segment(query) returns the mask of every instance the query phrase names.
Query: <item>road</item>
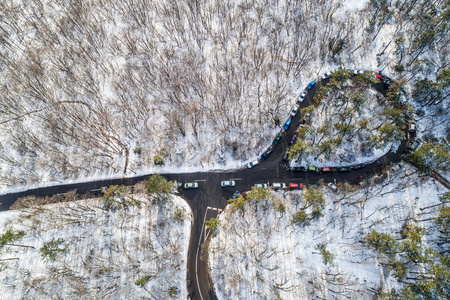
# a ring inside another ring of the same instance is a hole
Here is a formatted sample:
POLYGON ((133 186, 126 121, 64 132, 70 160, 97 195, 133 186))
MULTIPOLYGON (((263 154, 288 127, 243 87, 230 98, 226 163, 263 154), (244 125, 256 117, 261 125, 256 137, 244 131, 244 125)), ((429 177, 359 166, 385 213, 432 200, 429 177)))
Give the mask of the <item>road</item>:
MULTIPOLYGON (((282 158, 290 141, 301 122, 300 111, 292 120, 292 124, 286 132, 284 132, 279 144, 275 146, 268 158, 252 169, 244 168, 235 170, 172 174, 160 174, 171 180, 182 182, 199 182, 199 188, 190 190, 180 189, 180 194, 189 204, 193 212, 193 223, 189 248, 187 281, 188 291, 191 299, 217 299, 209 280, 206 262, 201 256, 201 247, 204 241, 204 220, 217 216, 219 211, 210 208, 222 209, 226 206, 227 200, 236 190, 242 191, 249 190, 255 183, 274 182, 283 182, 287 184, 293 182, 300 182, 304 184, 310 184, 322 179, 326 182, 358 182, 361 178, 366 179, 381 172, 379 163, 374 163, 367 165, 363 168, 349 172, 341 173, 336 172, 319 174, 307 172, 291 172, 282 166, 282 158), (223 188, 219 185, 221 180, 236 180, 236 187, 223 188)), ((64 185, 34 189, 0 196, 0 211, 8 210, 12 203, 18 198, 31 195, 42 196, 48 196, 69 191, 75 189, 81 194, 89 192, 94 195, 99 195, 98 191, 94 192, 90 191, 116 184, 132 185, 137 182, 148 179, 149 175, 130 178, 114 179, 64 185)), ((380 158, 381 166, 400 161, 400 156, 406 151, 406 140, 403 140, 397 152, 390 152, 380 158)), ((301 104, 301 108, 312 104, 312 98, 315 92, 325 81, 317 80, 316 84, 308 93, 306 98, 301 104)), ((385 95, 384 84, 380 83, 373 86, 381 93, 385 95)))

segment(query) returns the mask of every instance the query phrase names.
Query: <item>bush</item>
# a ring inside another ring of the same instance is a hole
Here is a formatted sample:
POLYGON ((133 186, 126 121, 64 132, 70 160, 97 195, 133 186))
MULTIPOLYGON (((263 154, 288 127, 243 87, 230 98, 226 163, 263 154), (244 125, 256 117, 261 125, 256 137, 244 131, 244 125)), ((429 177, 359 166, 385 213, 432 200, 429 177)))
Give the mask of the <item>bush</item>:
POLYGON ((170 193, 176 193, 177 183, 174 181, 169 181, 164 177, 158 174, 153 174, 148 180, 146 184, 147 191, 153 200, 153 204, 161 204, 168 199, 170 193))
POLYGON ((40 248, 41 255, 42 257, 53 261, 62 253, 66 252, 67 248, 68 247, 62 246, 64 242, 64 239, 60 238, 57 239, 53 238, 49 241, 44 243, 43 247, 40 248))
POLYGON ((159 165, 164 165, 164 159, 161 157, 157 155, 155 155, 154 160, 154 165, 156 165, 161 166, 159 165))
POLYGON ((177 295, 179 291, 177 287, 170 287, 168 290, 169 297, 173 298, 177 295))
POLYGON ((151 278, 151 276, 147 275, 144 276, 139 279, 135 281, 135 284, 141 287, 144 287, 146 284, 151 278))
POLYGON ((395 71, 401 73, 402 71, 403 73, 405 69, 403 65, 399 64, 394 67, 395 71))
POLYGON ((6 245, 22 238, 25 234, 25 232, 21 231, 15 233, 10 230, 7 230, 5 233, 0 236, 0 249, 1 249, 6 245))
POLYGON ((325 265, 330 264, 332 263, 334 259, 334 255, 329 251, 326 249, 326 245, 325 243, 321 243, 321 244, 316 245, 316 249, 319 250, 320 250, 322 257, 323 262, 325 265))
POLYGON ((393 237, 389 234, 384 233, 380 233, 373 229, 372 228, 371 234, 367 235, 365 239, 368 244, 369 247, 373 248, 382 253, 386 254, 394 252, 397 248, 397 242, 394 237, 393 237))
POLYGON ((134 149, 133 152, 138 155, 141 155, 142 149, 139 147, 138 147, 134 149))
POLYGON ((307 214, 302 210, 300 210, 292 215, 292 223, 299 226, 305 226, 309 225, 309 222, 307 214))
POLYGON ((211 231, 212 236, 216 236, 217 235, 220 224, 220 220, 216 218, 211 218, 211 219, 205 222, 206 227, 211 231))
POLYGON ((184 209, 180 208, 177 208, 174 213, 174 220, 180 223, 182 223, 185 219, 185 213, 184 209))

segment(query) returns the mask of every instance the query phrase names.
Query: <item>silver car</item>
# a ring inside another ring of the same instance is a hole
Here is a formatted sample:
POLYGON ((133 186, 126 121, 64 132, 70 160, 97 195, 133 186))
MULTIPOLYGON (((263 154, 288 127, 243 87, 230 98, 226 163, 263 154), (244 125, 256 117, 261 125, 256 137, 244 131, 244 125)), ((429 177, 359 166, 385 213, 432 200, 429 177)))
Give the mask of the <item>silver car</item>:
POLYGON ((235 181, 230 180, 228 181, 222 181, 221 184, 222 187, 230 187, 235 186, 235 181))
POLYGON ((191 189, 198 188, 198 183, 196 182, 193 182, 189 183, 185 183, 184 186, 185 189, 191 189))

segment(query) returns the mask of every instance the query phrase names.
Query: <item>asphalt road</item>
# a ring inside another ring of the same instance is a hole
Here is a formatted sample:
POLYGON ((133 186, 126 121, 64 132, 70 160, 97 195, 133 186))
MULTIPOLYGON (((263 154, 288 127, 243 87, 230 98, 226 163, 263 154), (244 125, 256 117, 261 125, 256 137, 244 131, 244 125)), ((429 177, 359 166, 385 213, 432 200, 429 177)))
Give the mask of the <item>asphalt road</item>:
MULTIPOLYGON (((208 275, 208 270, 205 259, 201 256, 201 247, 203 243, 205 234, 204 221, 217 216, 219 209, 223 209, 231 195, 237 190, 242 191, 249 190, 255 183, 282 182, 288 184, 292 182, 307 184, 316 183, 320 178, 326 182, 348 182, 355 183, 362 179, 366 179, 381 172, 381 168, 389 163, 400 161, 400 156, 406 151, 406 140, 402 141, 400 146, 396 153, 390 152, 379 160, 381 164, 375 163, 367 165, 363 168, 343 173, 334 172, 319 174, 307 172, 292 172, 283 167, 282 158, 290 141, 301 122, 300 111, 296 116, 292 118, 292 123, 288 130, 284 132, 279 144, 275 146, 270 156, 252 169, 244 168, 235 170, 173 174, 161 174, 170 180, 176 180, 180 182, 198 182, 200 188, 189 190, 180 189, 180 196, 186 199, 193 212, 193 223, 189 248, 187 281, 188 291, 191 299, 216 299, 208 275), (236 180, 236 187, 222 188, 219 183, 223 180, 236 180)), ((99 191, 92 191, 115 184, 132 185, 139 181, 146 180, 150 175, 128 178, 97 181, 41 188, 15 193, 0 196, 0 210, 7 210, 16 199, 29 195, 48 196, 69 191, 75 189, 81 194, 89 192, 94 195, 100 195, 99 191)), ((301 104, 301 108, 310 105, 315 92, 325 81, 317 80, 316 84, 308 93, 306 98, 301 104)), ((373 86, 381 93, 385 95, 384 84, 380 83, 373 86)))

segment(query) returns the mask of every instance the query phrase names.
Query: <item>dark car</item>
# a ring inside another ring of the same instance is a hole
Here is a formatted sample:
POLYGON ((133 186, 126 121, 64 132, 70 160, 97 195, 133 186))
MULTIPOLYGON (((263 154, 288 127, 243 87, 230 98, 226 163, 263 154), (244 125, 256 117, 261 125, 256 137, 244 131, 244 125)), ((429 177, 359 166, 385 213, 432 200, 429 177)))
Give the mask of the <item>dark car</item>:
POLYGON ((231 199, 235 199, 240 195, 240 191, 236 190, 238 191, 233 192, 235 193, 229 198, 231 199))
POLYGON ((365 167, 365 164, 363 163, 361 164, 360 164, 353 166, 354 171, 355 170, 360 169, 365 167))
POLYGON ((316 183, 317 184, 309 184, 308 186, 311 188, 320 187, 320 184, 316 183))
POLYGON ((348 172, 352 170, 352 168, 350 167, 342 167, 338 168, 338 171, 341 172, 348 172))
POLYGON ((271 146, 261 155, 261 159, 264 160, 265 160, 272 151, 273 150, 273 146, 271 146))
POLYGON ((279 142, 281 138, 281 134, 278 134, 274 140, 273 141, 273 146, 276 146, 279 142))
POLYGON ((302 171, 300 172, 306 171, 306 168, 304 167, 292 167, 291 170, 297 172, 302 171))
POLYGON ((297 136, 295 135, 294 135, 289 144, 290 145, 296 144, 295 143, 297 139, 297 136))

